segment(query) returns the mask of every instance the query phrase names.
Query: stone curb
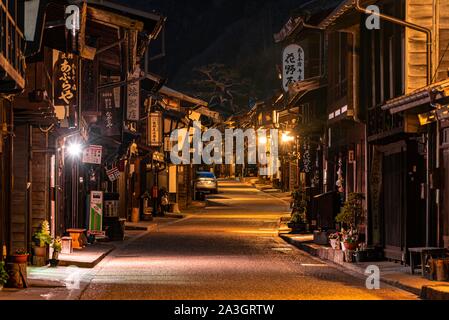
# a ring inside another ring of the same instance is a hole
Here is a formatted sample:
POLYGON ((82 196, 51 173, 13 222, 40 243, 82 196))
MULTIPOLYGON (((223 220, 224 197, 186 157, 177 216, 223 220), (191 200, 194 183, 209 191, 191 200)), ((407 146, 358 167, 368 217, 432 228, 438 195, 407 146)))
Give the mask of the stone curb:
POLYGON ((111 246, 109 249, 102 254, 95 260, 91 262, 71 261, 62 260, 59 262, 59 266, 76 266, 80 268, 93 268, 99 263, 116 248, 115 246, 111 246))

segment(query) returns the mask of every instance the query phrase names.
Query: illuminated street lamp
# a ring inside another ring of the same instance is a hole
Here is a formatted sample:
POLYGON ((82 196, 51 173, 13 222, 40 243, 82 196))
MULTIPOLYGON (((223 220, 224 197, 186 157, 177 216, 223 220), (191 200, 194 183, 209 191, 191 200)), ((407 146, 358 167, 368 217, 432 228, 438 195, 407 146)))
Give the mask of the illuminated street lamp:
POLYGON ((291 133, 289 132, 283 132, 281 137, 281 141, 284 143, 294 142, 292 141, 294 141, 294 137, 289 135, 291 133))
POLYGON ((70 156, 74 158, 79 158, 82 153, 82 146, 80 143, 76 142, 73 142, 67 146, 67 151, 70 156))

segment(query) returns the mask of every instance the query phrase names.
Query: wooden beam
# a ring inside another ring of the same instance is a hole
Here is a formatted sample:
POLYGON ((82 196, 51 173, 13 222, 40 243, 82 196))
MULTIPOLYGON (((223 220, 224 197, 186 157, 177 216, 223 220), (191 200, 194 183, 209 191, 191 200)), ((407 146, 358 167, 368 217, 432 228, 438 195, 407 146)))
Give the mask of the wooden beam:
POLYGON ((85 33, 86 29, 87 13, 87 4, 84 2, 82 6, 81 14, 81 18, 80 31, 79 36, 80 56, 86 59, 93 60, 94 60, 96 53, 96 48, 90 47, 85 44, 85 33))
POLYGON ((0 67, 3 68, 10 78, 16 82, 18 86, 22 89, 25 88, 25 80, 20 74, 0 52, 0 67))
POLYGON ((144 23, 130 18, 113 13, 101 10, 96 8, 88 7, 87 13, 89 19, 102 23, 107 24, 113 25, 129 29, 140 31, 144 30, 144 23))

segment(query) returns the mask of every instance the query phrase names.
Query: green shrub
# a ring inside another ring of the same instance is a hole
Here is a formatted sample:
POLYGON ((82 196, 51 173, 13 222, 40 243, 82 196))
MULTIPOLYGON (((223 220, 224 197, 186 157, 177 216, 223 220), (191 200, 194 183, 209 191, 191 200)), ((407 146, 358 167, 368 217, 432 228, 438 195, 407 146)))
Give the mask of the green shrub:
POLYGON ((7 271, 6 273, 5 264, 3 261, 0 261, 0 286, 1 286, 5 285, 9 277, 7 271))
POLYGON ((46 245, 50 245, 52 242, 52 238, 50 233, 50 229, 49 222, 45 220, 41 223, 40 230, 36 232, 33 236, 33 237, 37 244, 38 241, 39 243, 39 247, 45 247, 46 245))
POLYGON ((347 200, 342 208, 340 213, 336 217, 336 222, 342 223, 352 229, 354 228, 359 218, 362 217, 363 213, 362 201, 365 199, 364 194, 360 193, 350 193, 347 200))

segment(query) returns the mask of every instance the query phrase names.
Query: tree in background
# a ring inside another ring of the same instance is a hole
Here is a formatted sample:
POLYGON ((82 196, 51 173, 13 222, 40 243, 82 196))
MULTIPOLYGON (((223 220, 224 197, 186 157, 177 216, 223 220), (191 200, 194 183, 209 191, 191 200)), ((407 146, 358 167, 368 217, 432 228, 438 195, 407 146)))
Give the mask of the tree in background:
POLYGON ((192 80, 188 83, 189 92, 193 95, 208 101, 211 109, 219 112, 225 115, 235 114, 248 109, 249 100, 253 95, 255 90, 250 80, 241 75, 238 70, 231 68, 223 64, 214 63, 208 65, 202 66, 194 69, 192 80))

